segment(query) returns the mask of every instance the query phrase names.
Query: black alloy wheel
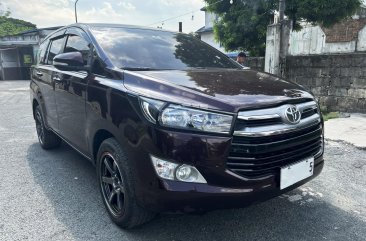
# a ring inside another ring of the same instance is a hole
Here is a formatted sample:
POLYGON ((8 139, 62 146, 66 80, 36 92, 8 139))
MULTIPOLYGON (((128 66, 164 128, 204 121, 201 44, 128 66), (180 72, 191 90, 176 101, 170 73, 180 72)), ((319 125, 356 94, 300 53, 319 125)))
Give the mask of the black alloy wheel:
POLYGON ((61 143, 61 139, 54 133, 51 130, 47 130, 44 123, 44 117, 42 113, 41 109, 39 105, 37 105, 34 110, 34 115, 36 126, 37 135, 39 140, 39 142, 42 148, 48 150, 46 149, 51 149, 59 147, 61 143))
POLYGON ((40 112, 40 108, 36 108, 35 115, 36 129, 39 141, 41 145, 44 143, 44 138, 45 130, 43 122, 42 115, 40 112))
POLYGON ((149 221, 155 217, 155 213, 140 206, 137 200, 135 192, 136 175, 131 162, 125 154, 121 146, 116 139, 110 138, 103 141, 99 148, 96 162, 98 183, 104 204, 112 221, 119 226, 127 229, 135 227, 145 223, 149 221))
POLYGON ((125 191, 122 177, 117 163, 113 157, 110 153, 107 152, 102 155, 101 170, 100 182, 103 195, 104 198, 109 210, 116 216, 123 213, 124 209, 124 205, 125 191))

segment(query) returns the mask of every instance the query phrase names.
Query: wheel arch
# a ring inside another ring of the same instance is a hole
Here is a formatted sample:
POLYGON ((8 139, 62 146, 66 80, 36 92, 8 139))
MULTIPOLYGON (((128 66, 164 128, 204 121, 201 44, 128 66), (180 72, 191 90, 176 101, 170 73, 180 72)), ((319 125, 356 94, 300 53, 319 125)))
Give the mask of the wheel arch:
POLYGON ((32 110, 34 120, 35 118, 35 108, 40 105, 39 104, 39 103, 37 99, 33 98, 32 105, 32 110))
MULTIPOLYGON (((35 117, 34 115, 34 111, 36 106, 40 106, 42 112, 45 116, 45 111, 44 113, 45 108, 42 94, 40 89, 38 85, 32 80, 30 85, 31 93, 31 101, 32 105, 33 117, 35 117)), ((46 120, 45 123, 46 127, 48 127, 47 122, 46 120)))
POLYGON ((105 129, 99 129, 95 134, 93 138, 92 145, 92 156, 95 162, 95 160, 96 160, 99 148, 103 141, 110 138, 115 138, 115 136, 109 131, 105 129))

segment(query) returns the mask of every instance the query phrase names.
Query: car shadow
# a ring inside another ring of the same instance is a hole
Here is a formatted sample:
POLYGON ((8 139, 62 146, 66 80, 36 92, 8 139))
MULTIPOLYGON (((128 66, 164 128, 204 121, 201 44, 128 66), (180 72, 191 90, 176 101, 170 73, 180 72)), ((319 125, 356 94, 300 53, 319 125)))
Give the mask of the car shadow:
MULTIPOLYGON (((299 201, 295 199, 291 201, 286 197, 279 197, 247 208, 230 210, 220 210, 201 215, 161 215, 149 223, 131 230, 122 230, 112 223, 104 208, 97 185, 95 169, 92 163, 64 144, 58 150, 46 151, 42 150, 38 143, 34 143, 27 149, 27 161, 36 183, 41 187, 43 192, 53 207, 55 217, 76 240, 176 240, 312 240, 363 240, 366 232, 366 226, 364 221, 328 203, 321 198, 315 196, 310 199, 299 201)), ((292 197, 301 196, 303 191, 298 189, 289 193, 292 197)), ((53 238, 62 240, 62 236, 53 238)))

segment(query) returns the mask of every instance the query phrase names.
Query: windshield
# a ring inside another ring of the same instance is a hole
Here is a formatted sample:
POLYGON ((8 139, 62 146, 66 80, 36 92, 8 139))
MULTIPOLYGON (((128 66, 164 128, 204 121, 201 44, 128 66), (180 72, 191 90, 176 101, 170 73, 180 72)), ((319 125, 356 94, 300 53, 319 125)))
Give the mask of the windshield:
POLYGON ((177 69, 181 70, 193 68, 240 68, 240 66, 219 51, 201 41, 195 37, 190 35, 156 30, 140 29, 116 27, 96 27, 91 30, 100 45, 108 55, 110 59, 117 67, 122 68, 136 70, 163 69, 177 69))

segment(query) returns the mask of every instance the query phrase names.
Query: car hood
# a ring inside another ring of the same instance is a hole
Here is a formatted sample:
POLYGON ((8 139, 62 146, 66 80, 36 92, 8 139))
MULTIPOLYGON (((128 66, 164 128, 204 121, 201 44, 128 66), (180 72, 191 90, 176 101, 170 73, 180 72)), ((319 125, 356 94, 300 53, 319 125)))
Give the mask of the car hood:
POLYGON ((313 99, 313 96, 302 87, 294 83, 287 81, 266 73, 249 70, 226 70, 219 69, 215 70, 201 70, 179 71, 152 71, 126 72, 125 84, 126 88, 139 92, 144 96, 144 92, 149 96, 154 97, 154 90, 160 91, 159 95, 164 95, 156 98, 170 99, 170 97, 175 97, 176 102, 192 105, 207 105, 208 108, 218 109, 228 111, 237 111, 238 109, 257 108, 266 106, 270 106, 285 102, 294 102, 300 99, 313 99), (135 77, 139 77, 137 83, 135 77))

